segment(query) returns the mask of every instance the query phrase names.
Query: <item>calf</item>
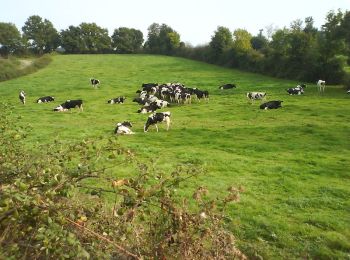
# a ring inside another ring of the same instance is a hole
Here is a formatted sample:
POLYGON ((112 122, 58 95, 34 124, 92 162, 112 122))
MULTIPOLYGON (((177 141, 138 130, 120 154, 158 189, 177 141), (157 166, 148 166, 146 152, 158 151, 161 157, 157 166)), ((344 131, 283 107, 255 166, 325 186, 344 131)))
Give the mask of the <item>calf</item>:
POLYGON ((100 83, 100 80, 92 78, 91 77, 90 81, 93 87, 97 87, 100 83))
POLYGON ((22 90, 21 90, 19 94, 19 98, 23 105, 24 103, 25 105, 26 96, 25 92, 22 90))
POLYGON ((266 109, 264 110, 271 109, 276 109, 282 107, 281 104, 284 101, 269 101, 265 103, 264 102, 261 106, 260 104, 260 109, 266 109))
POLYGON ((83 110, 83 105, 82 107, 83 101, 81 100, 68 100, 66 101, 60 105, 53 109, 53 111, 61 112, 63 111, 67 111, 71 109, 72 108, 79 108, 82 112, 83 110))
POLYGON ((131 131, 129 127, 133 127, 132 126, 131 122, 127 121, 125 121, 121 123, 117 123, 116 126, 114 133, 117 134, 133 134, 135 133, 131 131))
POLYGON ((46 96, 44 97, 39 97, 41 98, 37 99, 37 103, 46 103, 54 101, 54 97, 50 96, 46 96))
POLYGON ((221 86, 220 85, 219 89, 224 90, 225 89, 229 89, 236 88, 236 85, 234 84, 226 84, 221 86))
POLYGON ((167 126, 167 131, 169 130, 170 124, 170 112, 161 112, 159 113, 155 113, 149 116, 144 126, 144 132, 147 132, 149 127, 154 124, 158 133, 158 128, 157 123, 166 122, 167 126))
POLYGON ((322 93, 325 91, 326 82, 323 80, 319 80, 316 82, 317 86, 319 92, 322 93))
POLYGON ((256 100, 260 100, 265 99, 266 95, 266 93, 264 92, 248 92, 246 95, 248 99, 252 101, 256 100))
POLYGON ((112 99, 108 100, 107 103, 112 104, 117 104, 115 103, 122 104, 123 104, 126 99, 126 97, 122 96, 120 97, 119 97, 112 99))

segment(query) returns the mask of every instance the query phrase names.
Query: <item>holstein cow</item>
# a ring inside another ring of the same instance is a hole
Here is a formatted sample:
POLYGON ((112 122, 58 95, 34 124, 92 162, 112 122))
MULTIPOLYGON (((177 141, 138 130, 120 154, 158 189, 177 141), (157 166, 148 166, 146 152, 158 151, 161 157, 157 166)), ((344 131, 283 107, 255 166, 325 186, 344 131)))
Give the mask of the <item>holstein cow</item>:
POLYGON ((247 92, 246 97, 247 95, 247 97, 250 101, 259 100, 265 99, 266 95, 266 93, 264 92, 247 92))
POLYGON ((323 80, 319 80, 315 83, 317 83, 317 87, 319 92, 322 93, 325 91, 326 82, 323 80))
POLYGON ((234 84, 225 84, 221 86, 220 85, 219 89, 224 90, 225 89, 229 89, 236 88, 236 85, 234 84))
POLYGON ((122 96, 112 99, 108 100, 107 103, 112 104, 121 104, 119 103, 123 104, 126 99, 126 97, 122 96))
POLYGON ((144 132, 147 132, 149 127, 154 124, 158 133, 158 128, 157 123, 159 123, 166 122, 167 126, 167 131, 169 130, 170 124, 170 112, 158 112, 160 113, 155 113, 149 116, 144 126, 144 132))
POLYGON ((305 84, 302 84, 298 85, 298 86, 294 88, 290 88, 286 90, 289 94, 290 95, 299 95, 304 94, 304 90, 306 87, 306 85, 305 84))
POLYGON ((72 108, 79 108, 82 112, 83 110, 83 105, 82 107, 83 101, 81 100, 68 100, 66 101, 60 105, 53 109, 53 111, 61 112, 70 110, 72 108))
POLYGON ((264 102, 261 106, 260 104, 260 109, 266 109, 264 110, 271 109, 276 109, 282 107, 281 104, 284 101, 269 101, 265 103, 264 102))
POLYGON ((349 91, 348 89, 347 94, 350 94, 350 90, 349 91))
POLYGON ((37 99, 37 103, 46 103, 54 101, 54 97, 50 96, 46 96, 44 97, 39 97, 41 98, 37 99))
POLYGON ((100 83, 100 80, 92 78, 91 77, 90 81, 93 87, 97 87, 100 83))
POLYGON ((23 105, 24 104, 25 104, 26 95, 24 91, 22 89, 19 94, 19 98, 23 105))
POLYGON ((121 134, 121 135, 125 134, 129 135, 130 134, 134 134, 134 132, 133 132, 128 128, 133 126, 132 125, 131 122, 127 121, 125 121, 121 123, 117 123, 116 126, 114 133, 117 134, 121 134))

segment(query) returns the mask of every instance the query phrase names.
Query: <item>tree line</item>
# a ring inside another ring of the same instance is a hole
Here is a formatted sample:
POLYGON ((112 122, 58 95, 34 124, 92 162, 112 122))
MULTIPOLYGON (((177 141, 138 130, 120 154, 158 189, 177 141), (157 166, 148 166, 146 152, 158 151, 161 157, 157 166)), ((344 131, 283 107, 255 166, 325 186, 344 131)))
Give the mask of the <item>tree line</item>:
POLYGON ((285 27, 281 29, 267 28, 267 36, 263 35, 263 29, 256 36, 243 29, 237 29, 231 32, 229 28, 218 26, 209 43, 194 47, 181 41, 180 34, 166 24, 153 23, 148 28, 148 33, 146 42, 142 31, 133 28, 121 27, 115 29, 110 37, 107 29, 102 28, 94 23, 82 23, 78 26, 70 26, 66 29, 58 32, 50 21, 35 15, 29 17, 22 28, 22 35, 14 24, 8 23, 0 23, 0 54, 5 57, 10 54, 23 55, 31 53, 40 55, 54 51, 58 47, 66 53, 70 54, 125 53, 147 53, 179 56, 211 63, 265 74, 277 77, 294 79, 302 81, 314 81, 321 78, 331 83, 349 83, 344 67, 350 64, 350 11, 335 11, 331 10, 327 15, 324 23, 320 29, 316 28, 312 17, 308 17, 303 20, 299 19, 292 22, 289 27, 285 27))

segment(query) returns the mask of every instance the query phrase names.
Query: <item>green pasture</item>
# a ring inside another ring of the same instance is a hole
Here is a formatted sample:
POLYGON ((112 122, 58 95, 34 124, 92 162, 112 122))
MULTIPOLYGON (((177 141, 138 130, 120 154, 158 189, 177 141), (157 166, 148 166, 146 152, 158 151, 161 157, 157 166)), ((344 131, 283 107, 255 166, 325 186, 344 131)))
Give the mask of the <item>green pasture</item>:
MULTIPOLYGON (((105 140, 112 137, 124 146, 129 148, 142 160, 154 162, 159 171, 167 173, 179 164, 189 164, 206 169, 204 173, 182 185, 178 191, 190 197, 195 186, 206 186, 213 197, 221 196, 229 185, 243 186, 245 190, 239 203, 231 205, 229 227, 235 235, 240 248, 251 258, 278 259, 298 259, 303 258, 326 259, 349 259, 350 252, 350 97, 341 86, 327 86, 324 95, 318 94, 315 83, 307 83, 306 94, 299 96, 289 96, 285 89, 296 86, 300 82, 277 79, 180 58, 145 55, 69 55, 54 57, 50 65, 33 74, 0 83, 0 100, 13 106, 12 115, 30 128, 27 140, 27 146, 50 143, 57 139, 70 143, 90 138, 105 140), (188 86, 210 91, 209 103, 194 101, 190 104, 173 106, 162 110, 172 112, 172 122, 169 132, 165 131, 165 125, 159 125, 159 134, 151 127, 148 133, 143 133, 143 126, 148 116, 136 113, 140 106, 132 102, 141 84, 150 82, 180 82, 188 86), (265 111, 259 109, 260 101, 250 104, 245 97, 246 91, 264 91, 268 93, 267 100, 283 100, 283 109, 265 111), (53 108, 68 99, 84 99, 84 112, 76 110, 64 113, 52 112, 53 108), (113 136, 115 123, 129 119, 133 124, 134 136, 113 136), (38 105, 35 99, 47 95, 55 96, 56 102, 38 105), (126 103, 109 105, 107 100, 119 96, 127 96, 126 103), (235 83, 239 88, 231 90, 218 90, 219 84, 235 83), (18 92, 23 89, 27 94, 27 105, 22 105, 18 99, 18 92), (93 89, 88 80, 93 77, 101 80, 99 89, 93 89)), ((111 170, 115 178, 130 174, 127 170, 111 170)), ((92 181, 89 185, 99 185, 92 181)))

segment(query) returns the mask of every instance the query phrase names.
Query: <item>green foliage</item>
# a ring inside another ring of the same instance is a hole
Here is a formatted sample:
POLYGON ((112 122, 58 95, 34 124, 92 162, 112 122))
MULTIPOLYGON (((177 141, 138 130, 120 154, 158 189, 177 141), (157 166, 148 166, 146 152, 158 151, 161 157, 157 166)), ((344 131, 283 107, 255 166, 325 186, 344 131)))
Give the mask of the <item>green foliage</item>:
POLYGON ((80 26, 80 32, 81 32, 80 36, 82 39, 83 45, 83 49, 80 51, 83 53, 106 53, 110 51, 111 47, 111 40, 108 34, 108 30, 102 28, 98 26, 94 23, 81 23, 80 26))
POLYGON ((46 19, 43 21, 41 17, 37 15, 34 15, 29 17, 22 28, 23 33, 23 37, 27 40, 30 47, 34 52, 39 54, 48 53, 52 52, 60 43, 59 38, 59 34, 50 21, 46 19))
POLYGON ((209 44, 213 56, 211 59, 215 60, 220 59, 221 55, 230 48, 231 48, 233 43, 233 39, 232 34, 229 29, 225 27, 219 26, 215 32, 211 39, 211 41, 209 44))
POLYGON ((117 53, 136 53, 140 51, 144 40, 143 38, 143 34, 141 31, 131 28, 121 27, 117 29, 116 29, 111 37, 112 41, 112 45, 115 49, 117 53))
POLYGON ((32 73, 33 73, 42 68, 43 68, 49 64, 52 60, 51 56, 47 55, 46 55, 41 56, 41 57, 33 59, 29 59, 23 60, 12 57, 8 59, 0 59, 0 81, 3 81, 15 78, 32 73), (30 65, 28 65, 22 66, 23 61, 24 61, 30 65))
POLYGON ((7 57, 8 54, 15 52, 15 50, 19 47, 21 39, 20 33, 15 25, 10 23, 0 23, 0 55, 7 57))
POLYGON ((144 47, 146 52, 160 54, 171 55, 175 53, 180 46, 180 35, 170 27, 165 24, 160 25, 157 23, 152 23, 148 28, 148 38, 146 42, 144 47))

